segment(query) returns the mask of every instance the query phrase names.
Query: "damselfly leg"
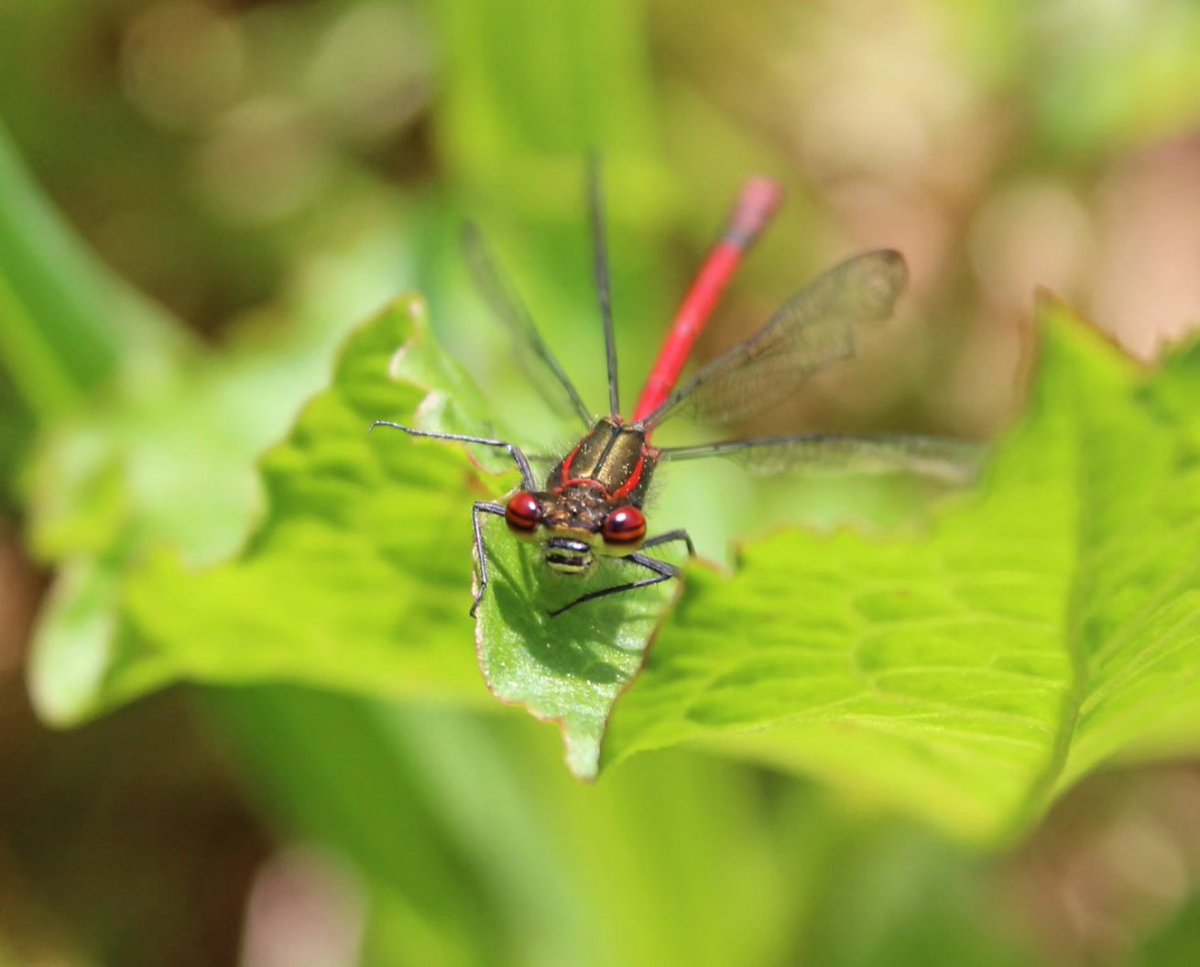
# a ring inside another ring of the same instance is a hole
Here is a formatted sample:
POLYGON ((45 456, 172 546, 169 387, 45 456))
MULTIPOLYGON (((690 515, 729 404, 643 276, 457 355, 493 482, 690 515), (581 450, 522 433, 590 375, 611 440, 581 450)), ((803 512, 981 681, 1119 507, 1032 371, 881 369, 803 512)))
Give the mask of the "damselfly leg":
POLYGON ((370 431, 380 426, 400 430, 413 437, 434 439, 452 442, 461 442, 506 449, 520 470, 524 487, 528 489, 536 488, 536 480, 528 458, 520 448, 508 442, 473 436, 447 433, 436 431, 425 431, 412 428, 393 422, 379 420, 372 423, 370 431))
POLYGON ((473 505, 472 516, 475 549, 479 570, 479 582, 468 614, 473 618, 484 597, 490 578, 486 545, 484 541, 481 514, 485 513, 505 517, 505 506, 492 502, 477 502, 473 505))
MULTIPOLYGON (((585 594, 558 609, 550 611, 550 616, 555 617, 581 604, 609 596, 655 585, 674 578, 679 578, 682 572, 677 566, 645 555, 639 552, 630 555, 624 560, 638 565, 654 572, 656 577, 619 585, 585 594)), ((689 557, 694 557, 696 552, 692 539, 685 530, 677 529, 656 536, 645 541, 642 546, 643 550, 673 542, 683 542, 686 546, 689 557)))

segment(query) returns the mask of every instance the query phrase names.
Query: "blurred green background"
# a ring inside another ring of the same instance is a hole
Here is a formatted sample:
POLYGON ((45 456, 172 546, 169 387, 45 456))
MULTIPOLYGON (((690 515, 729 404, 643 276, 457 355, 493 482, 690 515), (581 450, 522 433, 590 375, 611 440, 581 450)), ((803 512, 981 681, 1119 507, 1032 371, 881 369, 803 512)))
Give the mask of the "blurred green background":
MULTIPOLYGON (((175 689, 68 734, 46 731, 32 714, 24 680, 30 630, 51 577, 22 541, 31 496, 26 457, 37 440, 118 391, 156 398, 173 354, 194 354, 230 383, 240 446, 260 449, 283 433, 301 402, 328 381, 333 349, 354 325, 401 291, 425 292, 438 335, 516 419, 551 427, 508 360, 503 337, 465 284, 457 236, 463 217, 483 223, 587 399, 604 398, 583 220, 582 159, 591 147, 604 152, 616 307, 628 399, 649 365, 667 319, 745 175, 766 172, 788 187, 789 207, 747 268, 700 352, 729 343, 820 268, 859 248, 893 245, 907 254, 914 280, 900 324, 759 429, 913 430, 985 438, 1004 428, 1018 402, 1034 287, 1065 295, 1134 354, 1149 359, 1200 316, 1200 12, 1191 0, 867 0, 730 4, 675 0, 413 2, 262 0, 48 0, 0 7, 0 703, 0 963, 29 964, 863 964, 1190 963, 1200 954, 1200 770, 1190 763, 1097 775, 1069 795, 1025 842, 984 856, 866 803, 789 777, 693 752, 643 755, 587 788, 566 775, 554 732, 518 714, 387 704, 293 688, 175 689)), ((213 505, 198 512, 203 559, 214 561, 239 546, 252 499, 214 483, 213 505)))

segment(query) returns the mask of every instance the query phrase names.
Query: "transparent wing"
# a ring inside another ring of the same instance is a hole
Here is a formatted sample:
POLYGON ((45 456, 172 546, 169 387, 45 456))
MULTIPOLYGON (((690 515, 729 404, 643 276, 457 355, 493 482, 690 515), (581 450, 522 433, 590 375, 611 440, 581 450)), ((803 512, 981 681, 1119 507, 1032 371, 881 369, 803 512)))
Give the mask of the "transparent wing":
POLYGON ((843 436, 823 434, 809 434, 747 441, 736 441, 663 449, 660 458, 663 462, 718 457, 736 460, 755 473, 770 474, 795 470, 843 473, 884 473, 904 471, 952 483, 967 483, 977 475, 987 450, 977 443, 922 436, 843 436))
POLYGON ((518 362, 533 384, 557 412, 574 411, 589 429, 595 419, 559 363, 541 337, 528 310, 489 252, 480 230, 471 222, 464 227, 463 239, 468 265, 479 289, 497 316, 509 330, 518 362))
POLYGON ((741 420, 792 395, 809 376, 834 362, 854 355, 857 327, 889 318, 896 299, 907 282, 907 267, 901 254, 892 250, 877 250, 854 257, 827 271, 785 303, 759 331, 702 368, 692 379, 670 395, 661 407, 644 420, 645 427, 652 428, 680 409, 708 422, 726 424, 741 420))

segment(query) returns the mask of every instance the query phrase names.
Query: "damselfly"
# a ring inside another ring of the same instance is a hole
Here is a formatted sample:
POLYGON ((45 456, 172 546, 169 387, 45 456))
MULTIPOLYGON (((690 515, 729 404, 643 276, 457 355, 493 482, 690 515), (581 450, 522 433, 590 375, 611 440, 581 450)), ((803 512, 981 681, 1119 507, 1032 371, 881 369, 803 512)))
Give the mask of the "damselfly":
POLYGON ((690 536, 681 529, 650 536, 642 508, 657 463, 726 455, 775 469, 807 461, 905 468, 954 479, 964 474, 964 444, 929 437, 804 434, 676 447, 654 447, 649 439, 666 419, 685 411, 712 424, 734 423, 784 400, 815 372, 854 354, 858 327, 888 318, 907 280, 907 265, 899 252, 885 248, 855 256, 824 273, 782 305, 757 332, 702 367, 681 386, 678 381, 693 346, 742 260, 781 203, 781 190, 765 178, 749 180, 723 234, 705 262, 680 309, 630 421, 621 417, 602 193, 597 166, 589 168, 588 193, 595 273, 606 347, 609 413, 597 420, 537 331, 529 312, 488 253, 478 229, 467 226, 467 252, 475 278, 522 350, 549 372, 588 432, 553 468, 540 488, 527 455, 517 445, 501 440, 417 429, 382 420, 372 424, 401 430, 412 436, 507 449, 522 476, 521 487, 503 503, 479 501, 472 510, 478 581, 470 611, 473 616, 489 586, 489 565, 483 525, 488 516, 504 517, 511 535, 540 544, 546 566, 568 575, 587 574, 601 555, 640 569, 648 576, 584 594, 550 613, 554 616, 592 600, 655 585, 680 576, 681 568, 644 552, 676 541, 695 554, 690 536))

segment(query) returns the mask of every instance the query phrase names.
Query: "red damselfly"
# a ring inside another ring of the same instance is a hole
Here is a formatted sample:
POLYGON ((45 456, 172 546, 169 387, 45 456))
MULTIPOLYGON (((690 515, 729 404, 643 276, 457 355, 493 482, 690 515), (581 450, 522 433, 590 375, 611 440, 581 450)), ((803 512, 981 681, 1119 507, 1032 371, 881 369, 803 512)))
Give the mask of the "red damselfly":
POLYGON ((545 563, 556 572, 586 574, 600 555, 640 568, 650 576, 583 594, 550 614, 554 616, 589 601, 658 584, 681 575, 679 567, 643 552, 678 541, 694 554, 691 538, 682 528, 649 537, 643 507, 654 470, 660 462, 730 455, 762 468, 779 469, 800 462, 846 462, 865 467, 901 467, 953 479, 964 475, 966 445, 930 437, 807 434, 662 448, 650 444, 651 435, 668 418, 684 411, 713 424, 739 421, 788 397, 812 374, 853 354, 859 326, 888 318, 907 280, 907 265, 899 252, 888 249, 870 251, 842 262, 793 295, 757 332, 701 368, 681 386, 678 380, 693 346, 746 253, 772 217, 782 199, 779 187, 766 179, 749 180, 729 222, 683 302, 630 421, 621 416, 602 193, 596 165, 589 169, 588 194, 595 274, 606 347, 610 413, 596 420, 537 330, 530 315, 488 253, 477 228, 467 226, 467 254, 476 280, 523 352, 551 374, 565 404, 578 415, 588 432, 553 468, 540 488, 527 455, 517 445, 501 440, 415 429, 385 420, 374 423, 416 436, 506 449, 520 470, 522 486, 504 502, 477 501, 472 514, 479 579, 470 614, 477 610, 490 580, 483 524, 488 514, 504 518, 513 536, 540 543, 545 563))

